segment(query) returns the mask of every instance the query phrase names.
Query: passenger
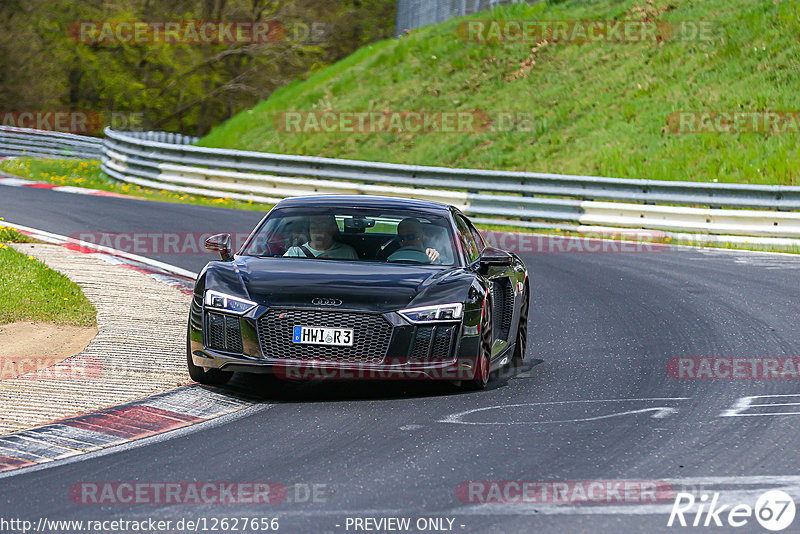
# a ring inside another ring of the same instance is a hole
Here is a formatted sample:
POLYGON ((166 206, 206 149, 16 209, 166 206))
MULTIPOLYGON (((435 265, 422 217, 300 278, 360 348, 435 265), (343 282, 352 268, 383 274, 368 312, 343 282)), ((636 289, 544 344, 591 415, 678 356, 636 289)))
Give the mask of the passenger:
POLYGON ((333 259, 358 260, 358 256, 354 248, 335 239, 339 231, 335 217, 331 215, 316 215, 310 217, 309 226, 309 232, 310 240, 305 244, 289 248, 283 256, 288 257, 327 258, 333 259))
POLYGON ((397 227, 397 231, 401 247, 389 256, 387 261, 391 262, 404 261, 423 263, 440 263, 440 254, 435 248, 424 248, 423 240, 424 236, 422 223, 416 218, 410 217, 402 220, 397 227))
POLYGON ((308 222, 308 217, 297 217, 287 225, 285 231, 285 249, 287 250, 292 247, 298 247, 309 241, 308 222))

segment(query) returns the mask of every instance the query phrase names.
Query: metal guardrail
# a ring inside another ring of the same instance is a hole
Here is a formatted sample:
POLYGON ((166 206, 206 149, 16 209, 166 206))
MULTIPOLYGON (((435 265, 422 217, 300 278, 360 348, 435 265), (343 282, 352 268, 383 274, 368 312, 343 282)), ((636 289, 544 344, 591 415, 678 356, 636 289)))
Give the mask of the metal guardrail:
POLYGON ((58 158, 101 159, 102 151, 102 139, 66 133, 0 126, 0 156, 30 156, 35 157, 58 158))
POLYGON ((131 131, 129 132, 125 132, 125 135, 138 139, 173 144, 193 144, 199 141, 199 137, 186 135, 177 133, 158 131, 131 131))
MULTIPOLYGON (((191 194, 272 203, 288 196, 316 194, 373 194, 431 199, 458 206, 477 222, 534 228, 579 229, 586 226, 645 228, 681 232, 791 238, 800 237, 800 187, 790 186, 662 181, 406 165, 191 146, 196 138, 160 132, 119 132, 107 128, 100 152, 102 170, 114 179, 147 187, 191 194)), ((36 137, 35 131, 17 132, 36 137)), ((6 148, 0 136, 0 154, 6 148)), ((13 142, 23 142, 17 135, 13 142)))
POLYGON ((713 233, 735 232, 738 224, 743 235, 800 237, 800 213, 782 213, 800 209, 800 187, 785 186, 658 181, 419 166, 209 148, 148 141, 107 129, 102 169, 112 177, 141 185, 200 195, 223 196, 236 199, 272 203, 286 196, 328 193, 382 194, 438 200, 456 205, 480 222, 525 227, 574 229, 586 224, 713 233))
MULTIPOLYGON (((101 159, 103 154, 103 139, 87 136, 61 132, 39 130, 4 126, 0 126, 0 157, 17 156, 47 157, 54 158, 101 159)), ((175 133, 156 131, 147 131, 143 132, 125 132, 128 136, 138 139, 174 144, 192 144, 197 142, 199 138, 175 133)))
MULTIPOLYGON (((110 151, 125 156, 131 167, 154 168, 155 164, 173 164, 205 168, 206 176, 219 176, 209 171, 216 169, 227 169, 244 172, 343 180, 417 188, 459 189, 468 192, 468 198, 486 206, 500 206, 515 202, 520 207, 545 200, 534 196, 569 197, 585 200, 608 200, 654 204, 786 210, 800 210, 800 187, 791 186, 709 183, 629 179, 522 172, 420 166, 304 156, 296 156, 236 150, 174 145, 156 142, 139 142, 127 134, 106 129, 105 155, 110 151), (500 193, 513 193, 512 199, 500 193)), ((242 177, 243 181, 257 181, 266 177, 242 177)))
POLYGON ((395 37, 402 35, 405 30, 412 30, 422 26, 440 23, 455 17, 462 16, 493 8, 500 5, 525 2, 532 3, 540 0, 398 0, 396 10, 395 37))

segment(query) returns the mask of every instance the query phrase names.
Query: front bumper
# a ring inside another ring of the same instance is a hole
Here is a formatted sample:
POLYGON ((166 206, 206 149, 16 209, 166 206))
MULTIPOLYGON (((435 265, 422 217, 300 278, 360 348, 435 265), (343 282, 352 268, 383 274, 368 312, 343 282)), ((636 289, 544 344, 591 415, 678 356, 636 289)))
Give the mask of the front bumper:
POLYGON ((252 373, 266 373, 290 380, 332 379, 353 380, 401 380, 405 379, 416 380, 424 379, 433 380, 467 380, 473 377, 474 358, 456 359, 452 361, 435 363, 357 364, 316 361, 311 362, 295 360, 259 360, 213 353, 209 351, 195 351, 192 355, 193 363, 200 367, 252 373))
MULTIPOLYGON (((435 329, 428 325, 413 325, 396 313, 371 314, 356 310, 335 310, 312 308, 298 308, 286 309, 287 325, 291 327, 297 316, 288 312, 302 312, 307 317, 316 313, 380 317, 388 323, 389 337, 385 347, 379 344, 364 345, 353 351, 354 357, 341 349, 333 350, 320 346, 303 346, 301 351, 290 345, 290 334, 273 320, 279 310, 259 307, 240 317, 203 309, 194 302, 190 322, 189 349, 193 363, 200 367, 252 373, 269 373, 287 379, 339 379, 352 380, 365 379, 468 380, 474 375, 475 358, 479 344, 477 324, 480 318, 466 312, 462 321, 438 324, 435 329), (213 315, 224 315, 222 322, 217 316, 215 324, 222 324, 225 330, 215 330, 216 336, 210 336, 209 325, 213 315), (227 337, 235 323, 241 333, 241 342, 235 336, 227 337), (286 339, 286 345, 276 346, 275 331, 283 332, 277 339, 286 339), (450 332, 449 344, 443 341, 446 330, 450 332)), ((356 336, 375 337, 372 331, 356 331, 356 336)), ((376 325, 374 319, 369 325, 376 325)))

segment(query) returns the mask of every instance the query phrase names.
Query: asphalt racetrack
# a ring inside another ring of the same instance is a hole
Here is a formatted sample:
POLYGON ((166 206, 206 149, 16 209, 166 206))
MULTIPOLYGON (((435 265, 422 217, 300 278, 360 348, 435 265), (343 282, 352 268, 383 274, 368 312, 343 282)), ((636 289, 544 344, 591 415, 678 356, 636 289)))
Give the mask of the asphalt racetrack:
MULTIPOLYGON (((676 492, 719 497, 719 502, 752 504, 768 489, 782 489, 800 503, 799 440, 800 389, 796 378, 681 379, 675 376, 679 358, 777 359, 800 357, 800 258, 782 256, 670 247, 659 253, 523 253, 532 281, 528 352, 523 367, 495 378, 484 392, 464 393, 444 383, 337 381, 292 384, 255 376, 236 376, 228 388, 256 396, 258 402, 243 413, 94 454, 9 473, 0 478, 0 504, 6 517, 57 520, 279 518, 279 533, 393 532, 389 518, 409 518, 408 532, 520 533, 535 532, 627 533, 684 531, 767 532, 753 517, 737 529, 728 525, 727 511, 719 516, 724 527, 692 527, 667 526, 676 492), (70 490, 90 482, 167 483, 205 482, 273 482, 287 488, 286 498, 275 504, 112 503, 103 505, 77 502, 70 490), (579 497, 593 482, 604 497, 589 503, 579 497), (647 491, 616 492, 625 487, 658 488, 655 501, 647 491), (524 498, 519 495, 525 481, 536 491, 524 498)), ((81 232, 248 232, 264 214, 194 206, 88 196, 0 185, 0 215, 7 221, 65 235, 81 232)), ((149 256, 197 272, 213 254, 169 254, 156 250, 149 256)))

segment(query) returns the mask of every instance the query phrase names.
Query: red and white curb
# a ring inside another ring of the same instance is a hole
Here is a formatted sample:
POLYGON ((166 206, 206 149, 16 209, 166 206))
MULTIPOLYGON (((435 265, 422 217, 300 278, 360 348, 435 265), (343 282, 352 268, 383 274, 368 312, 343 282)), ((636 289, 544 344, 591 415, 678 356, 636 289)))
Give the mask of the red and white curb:
MULTIPOLYGON (((8 471, 72 457, 160 434, 206 421, 250 407, 256 403, 232 393, 216 390, 197 384, 191 384, 148 397, 8 434, 0 437, 0 472, 8 471)), ((0 226, 8 226, 39 240, 61 245, 70 250, 82 253, 93 254, 107 262, 140 272, 189 294, 193 293, 195 273, 147 258, 21 225, 0 221, 0 226)))
POLYGON ((80 240, 70 237, 4 221, 0 221, 0 226, 12 228, 28 236, 44 242, 62 245, 69 250, 77 252, 94 254, 108 262, 145 274, 158 281, 171 286, 186 294, 192 295, 197 273, 142 256, 80 240))
POLYGON ((138 197, 95 189, 70 186, 62 186, 55 184, 31 181, 11 176, 4 175, 0 175, 0 185, 22 187, 26 187, 40 189, 47 189, 60 192, 99 196, 134 199, 142 200, 138 197))
POLYGON ((12 470, 76 456, 203 422, 252 406, 256 403, 230 393, 218 391, 195 383, 149 397, 10 434, 0 437, 0 472, 12 470))

